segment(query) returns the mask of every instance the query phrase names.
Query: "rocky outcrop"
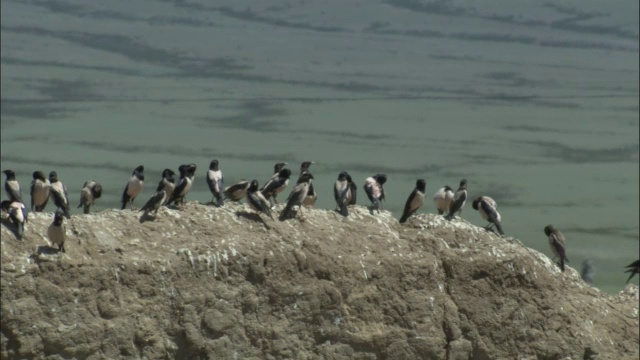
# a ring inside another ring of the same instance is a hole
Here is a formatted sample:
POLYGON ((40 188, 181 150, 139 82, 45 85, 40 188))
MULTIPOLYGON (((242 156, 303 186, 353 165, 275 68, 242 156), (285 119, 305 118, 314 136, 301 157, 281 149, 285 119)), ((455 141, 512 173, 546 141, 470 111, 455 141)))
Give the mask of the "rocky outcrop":
POLYGON ((402 226, 386 212, 372 216, 365 207, 353 207, 347 219, 330 210, 303 210, 297 219, 281 222, 255 217, 242 205, 228 204, 223 209, 189 202, 184 211, 161 208, 155 221, 140 222, 136 212, 115 210, 75 216, 67 224, 66 254, 50 249, 45 230, 52 220, 52 214, 31 214, 24 239, 18 242, 5 221, 2 230, 2 358, 89 359, 121 358, 180 359, 618 359, 639 357, 638 287, 631 285, 614 297, 587 286, 570 266, 564 274, 547 256, 525 246, 516 239, 498 237, 459 219, 449 222, 436 215, 418 215, 402 226))

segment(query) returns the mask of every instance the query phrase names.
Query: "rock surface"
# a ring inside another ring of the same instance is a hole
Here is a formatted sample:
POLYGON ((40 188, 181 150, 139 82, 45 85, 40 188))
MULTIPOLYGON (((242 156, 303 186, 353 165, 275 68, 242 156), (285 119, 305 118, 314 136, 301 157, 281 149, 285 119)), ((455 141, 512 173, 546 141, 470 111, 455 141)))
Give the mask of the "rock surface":
POLYGON ((27 358, 62 359, 144 358, 149 359, 447 359, 637 359, 639 354, 638 287, 631 285, 614 297, 584 284, 571 266, 563 274, 548 257, 511 238, 500 238, 458 218, 450 223, 433 214, 413 216, 403 227, 387 211, 371 216, 365 207, 352 207, 349 219, 329 210, 304 209, 298 218, 284 222, 257 219, 244 205, 230 204, 221 209, 189 202, 184 211, 161 208, 156 219, 140 223, 137 212, 108 210, 96 214, 74 216, 67 224, 66 254, 49 249, 46 231, 53 215, 31 213, 24 241, 17 241, 6 220, 2 227, 2 298, 1 359, 27 358))

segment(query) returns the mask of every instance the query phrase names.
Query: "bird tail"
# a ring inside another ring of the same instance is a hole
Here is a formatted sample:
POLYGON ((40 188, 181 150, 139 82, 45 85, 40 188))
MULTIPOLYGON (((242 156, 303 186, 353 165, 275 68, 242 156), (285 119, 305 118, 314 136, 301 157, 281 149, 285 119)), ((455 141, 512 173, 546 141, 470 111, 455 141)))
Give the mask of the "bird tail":
POLYGON ((339 206, 340 206, 340 214, 343 216, 347 217, 348 215, 348 211, 347 204, 345 202, 341 202, 339 206))
POLYGON ((89 214, 90 212, 90 205, 85 205, 83 208, 83 213, 85 214, 89 214))
POLYGON ((24 237, 24 224, 22 223, 18 223, 17 226, 17 236, 18 240, 22 240, 24 237))
POLYGON ((290 218, 291 212, 291 206, 288 205, 290 204, 287 204, 280 214, 279 219, 281 221, 283 221, 289 218, 290 218))
POLYGON ((223 206, 224 202, 224 197, 222 195, 218 195, 217 198, 217 206, 219 207, 223 206))
POLYGON ((63 210, 64 216, 68 219, 70 219, 70 214, 68 206, 64 206, 62 210, 63 210))
POLYGON ((560 267, 562 272, 565 272, 565 258, 561 258, 560 261, 560 267))
POLYGON ((500 221, 495 221, 494 223, 496 227, 498 232, 500 235, 504 235, 503 227, 502 226, 500 221))
POLYGON ((408 214, 403 214, 401 218, 399 219, 399 223, 405 223, 407 220, 409 216, 406 215, 408 214))

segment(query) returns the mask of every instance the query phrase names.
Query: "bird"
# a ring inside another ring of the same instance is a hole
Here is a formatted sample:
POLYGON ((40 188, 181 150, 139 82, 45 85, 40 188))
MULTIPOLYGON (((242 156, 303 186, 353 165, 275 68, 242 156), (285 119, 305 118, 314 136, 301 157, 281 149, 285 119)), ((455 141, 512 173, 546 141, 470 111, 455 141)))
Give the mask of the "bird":
POLYGON ((11 200, 5 200, 0 203, 0 207, 8 214, 11 221, 16 227, 16 235, 18 240, 22 240, 24 237, 24 226, 27 221, 28 217, 25 206, 22 202, 11 200))
POLYGON ((423 205, 425 196, 426 185, 426 181, 423 179, 418 179, 416 182, 416 186, 409 196, 406 202, 403 213, 399 221, 401 223, 405 223, 410 216, 411 216, 423 205))
POLYGON ((265 185, 261 190, 262 194, 269 200, 273 197, 273 201, 277 204, 276 198, 277 194, 285 190, 289 182, 289 179, 291 174, 291 170, 285 168, 280 170, 277 176, 271 178, 265 185))
POLYGON ((497 209, 497 205, 495 201, 491 198, 487 196, 482 196, 475 199, 472 203, 472 208, 478 211, 482 217, 484 219, 490 223, 484 229, 488 230, 494 225, 500 235, 504 235, 503 228, 501 222, 501 217, 497 209))
POLYGON ((259 214, 261 212, 269 216, 272 220, 274 219, 271 210, 269 202, 258 188, 258 180, 252 180, 248 189, 246 192, 247 202, 251 208, 259 214))
POLYGON ((50 194, 50 183, 48 179, 44 175, 43 171, 36 171, 32 173, 33 179, 31 183, 30 196, 31 194, 31 210, 34 211, 39 212, 43 211, 47 204, 50 194))
POLYGON ((180 204, 181 207, 184 207, 185 199, 186 196, 191 189, 193 184, 193 179, 195 172, 196 168, 196 164, 184 164, 179 167, 180 177, 171 197, 166 201, 166 205, 174 204, 176 205, 180 204))
MULTIPOLYGON (((211 162, 206 176, 206 180, 214 199, 216 199, 216 204, 218 207, 223 206, 223 177, 222 173, 219 168, 219 164, 218 160, 213 159, 211 162)), ((213 204, 213 198, 212 201, 213 204)))
POLYGON ((593 267, 591 264, 590 260, 586 259, 583 262, 581 273, 581 277, 587 284, 592 285, 593 283, 593 276, 595 272, 593 267))
POLYGON ((433 197, 433 202, 435 203, 439 216, 449 211, 450 206, 454 196, 453 190, 450 186, 446 185, 438 190, 433 197))
POLYGON ((348 206, 350 202, 352 197, 350 183, 349 184, 350 175, 345 171, 340 172, 336 181, 334 185, 334 197, 336 202, 339 209, 340 214, 344 216, 348 216, 348 206))
MULTIPOLYGON (((309 190, 306 197, 305 198, 302 205, 309 208, 313 206, 317 200, 317 194, 315 191, 312 183, 310 183, 309 190)), ((316 162, 314 161, 304 161, 301 165, 300 175, 304 173, 304 172, 308 172, 310 166, 316 162)), ((299 176, 297 183, 296 182, 297 185, 300 181, 300 177, 299 176)))
POLYGON ((224 190, 224 194, 225 198, 234 201, 238 201, 245 197, 250 186, 250 182, 244 179, 228 187, 224 190))
POLYGON ((383 185, 386 183, 387 178, 385 174, 377 174, 370 177, 365 180, 364 188, 366 193, 368 197, 372 203, 372 210, 376 210, 380 211, 380 202, 385 199, 385 194, 383 185))
POLYGON ((156 189, 156 193, 164 189, 167 198, 171 197, 171 196, 176 185, 174 177, 175 173, 173 170, 167 168, 163 170, 162 174, 162 178, 159 183, 156 189))
POLYGON ((51 195, 53 198, 54 203, 58 209, 61 209, 64 215, 68 219, 70 219, 70 212, 68 194, 66 186, 58 179, 56 171, 51 171, 49 174, 49 180, 51 188, 51 195))
POLYGON ((20 185, 16 179, 16 175, 13 170, 7 169, 2 172, 6 175, 5 186, 5 190, 9 198, 9 200, 13 201, 22 202, 22 198, 21 189, 20 185))
POLYGON ((563 273, 565 270, 565 262, 569 262, 569 261, 566 255, 565 243, 565 239, 563 234, 552 225, 547 225, 544 229, 545 234, 548 236, 550 246, 555 258, 559 258, 559 262, 558 264, 563 273))
POLYGON ((133 170, 132 175, 127 184, 123 192, 121 201, 122 205, 121 209, 124 210, 128 203, 130 205, 130 209, 133 210, 133 202, 142 190, 144 183, 144 165, 140 165, 133 170))
POLYGON ((632 263, 626 266, 625 268, 629 268, 625 271, 625 273, 629 272, 631 274, 630 275, 626 283, 628 284, 628 282, 632 279, 635 274, 640 274, 640 260, 637 260, 632 263))
POLYGON ((459 187, 455 193, 450 206, 448 214, 446 217, 446 219, 450 220, 454 218, 456 213, 461 212, 466 202, 467 196, 467 179, 461 179, 459 187))
POLYGON ((159 209, 162 205, 166 199, 167 195, 166 191, 163 189, 155 192, 145 204, 138 212, 144 212, 143 216, 146 216, 149 212, 154 211, 154 217, 156 216, 159 209))
POLYGON ((57 210, 54 216, 54 220, 48 228, 47 233, 49 239, 52 245, 58 245, 58 250, 64 253, 65 251, 64 245, 66 237, 66 228, 63 222, 64 222, 63 213, 57 210))
POLYGON ((83 207, 83 214, 90 214, 90 207, 94 204, 96 199, 100 198, 102 194, 102 188, 101 184, 93 180, 89 180, 84 183, 81 193, 80 203, 77 208, 83 207))
MULTIPOLYGON (((291 214, 293 206, 301 206, 309 190, 309 186, 313 180, 313 176, 308 172, 304 172, 300 177, 299 183, 297 184, 287 198, 287 202, 285 207, 280 214, 279 221, 283 221, 291 217, 291 214)), ((288 169, 284 169, 283 171, 288 169)))

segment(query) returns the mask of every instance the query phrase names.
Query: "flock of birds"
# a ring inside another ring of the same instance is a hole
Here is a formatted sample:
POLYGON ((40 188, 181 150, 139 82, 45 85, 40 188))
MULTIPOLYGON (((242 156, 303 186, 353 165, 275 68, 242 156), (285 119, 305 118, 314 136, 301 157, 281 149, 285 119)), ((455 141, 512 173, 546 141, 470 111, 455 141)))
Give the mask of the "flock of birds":
MULTIPOLYGON (((218 160, 213 159, 205 179, 213 196, 212 203, 218 207, 223 206, 225 200, 239 201, 245 198, 248 205, 258 216, 262 213, 274 220, 273 211, 277 202, 277 195, 287 189, 292 173, 285 162, 276 163, 272 177, 260 188, 257 180, 248 181, 242 180, 226 188, 222 187, 224 183, 218 160)), ((51 171, 47 179, 42 171, 34 171, 31 186, 31 211, 42 212, 51 197, 57 208, 53 222, 48 229, 48 236, 51 242, 64 252, 65 233, 64 218, 70 219, 70 204, 66 187, 59 181, 56 171, 51 171)), ((197 164, 185 164, 178 167, 179 177, 176 182, 174 170, 165 169, 156 190, 140 210, 145 219, 152 211, 154 219, 161 206, 174 206, 183 210, 186 196, 192 188, 197 164)), ((288 196, 285 206, 278 216, 280 222, 295 217, 302 207, 312 207, 318 198, 313 186, 313 175, 308 171, 313 161, 304 161, 301 165, 300 172, 295 186, 288 196)), ((6 175, 5 187, 9 200, 2 201, 1 207, 8 215, 16 229, 15 233, 18 239, 24 238, 24 226, 28 219, 28 213, 22 198, 21 188, 13 170, 3 170, 6 175)), ((462 179, 456 192, 449 186, 441 187, 432 198, 439 214, 451 221, 461 211, 467 202, 467 179, 462 179)), ((334 185, 334 196, 338 212, 343 216, 349 216, 348 206, 356 204, 357 186, 347 171, 341 171, 334 185)), ((489 224, 484 228, 504 236, 502 224, 496 201, 488 196, 481 196, 473 200, 472 205, 489 224)), ((134 169, 120 199, 123 211, 128 205, 134 211, 133 202, 142 191, 145 179, 144 166, 140 165, 134 169)), ((364 190, 371 203, 370 212, 380 211, 381 202, 385 200, 384 184, 387 180, 386 174, 377 174, 365 179, 364 190)), ((565 262, 569 261, 566 255, 564 235, 552 225, 548 225, 543 229, 561 271, 565 272, 565 262)), ((406 202, 399 223, 405 223, 423 204, 425 199, 426 183, 425 179, 418 179, 406 202)), ((90 179, 83 184, 78 208, 83 207, 83 214, 89 214, 91 208, 102 195, 102 185, 90 179)), ((640 273, 640 259, 625 267, 630 274, 627 284, 635 274, 640 273)), ((588 259, 583 268, 583 279, 589 283, 588 259)))

